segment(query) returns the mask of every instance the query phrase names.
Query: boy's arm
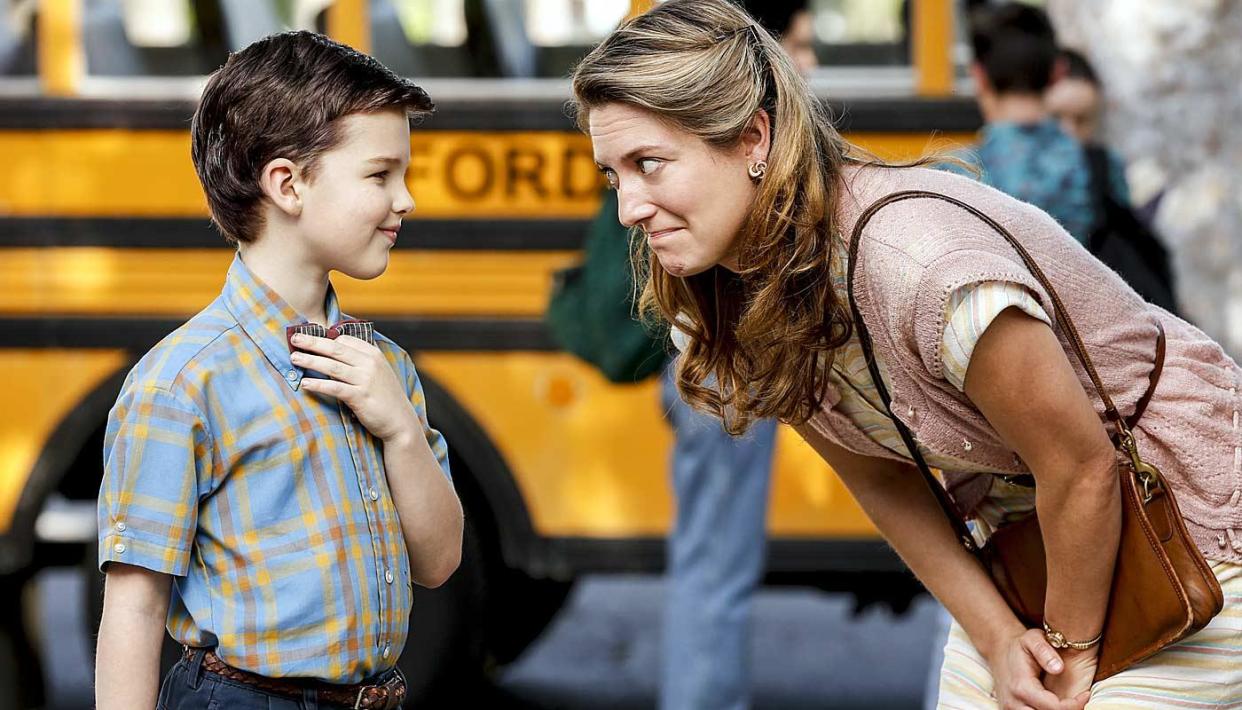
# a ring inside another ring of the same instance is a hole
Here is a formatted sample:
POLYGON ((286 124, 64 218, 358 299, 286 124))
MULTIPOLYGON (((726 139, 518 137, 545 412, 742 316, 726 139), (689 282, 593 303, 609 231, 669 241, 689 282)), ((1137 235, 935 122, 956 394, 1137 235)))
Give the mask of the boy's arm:
POLYGON ((98 636, 96 670, 96 702, 98 710, 155 708, 159 687, 160 655, 165 629, 171 579, 169 575, 122 563, 112 563, 107 566, 103 614, 98 636))
POLYGON ((409 553, 412 580, 424 587, 434 588, 444 583, 459 566, 464 519, 461 506, 452 484, 445 475, 428 441, 424 428, 417 428, 384 442, 384 459, 388 484, 396 506, 409 553))
POLYGON ((294 335, 292 344, 303 351, 291 354, 292 364, 329 375, 330 380, 303 378, 300 387, 315 394, 331 396, 345 403, 371 434, 382 441, 387 480, 408 546, 412 580, 425 587, 435 587, 445 582, 460 563, 464 522, 462 509, 449 477, 446 447, 440 434, 430 427, 423 405, 423 393, 412 362, 404 352, 396 351, 402 362, 392 364, 380 348, 348 335, 333 340, 306 335, 294 335))

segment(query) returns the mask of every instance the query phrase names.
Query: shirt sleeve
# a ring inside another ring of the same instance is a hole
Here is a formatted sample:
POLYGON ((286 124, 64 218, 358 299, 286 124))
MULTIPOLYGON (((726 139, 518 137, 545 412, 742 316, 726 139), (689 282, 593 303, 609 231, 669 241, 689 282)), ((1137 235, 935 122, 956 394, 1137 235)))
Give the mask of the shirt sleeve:
POLYGON ((991 323, 1005 309, 1015 307, 1051 326, 1051 320, 1031 291, 1020 284, 1002 281, 986 281, 969 284, 955 290, 947 300, 945 327, 940 345, 944 379, 960 391, 964 391, 964 383, 971 356, 978 341, 991 323))
POLYGON ((120 562, 175 576, 186 576, 197 525, 199 488, 207 483, 212 469, 213 446, 206 421, 188 400, 156 385, 127 385, 109 415, 105 439, 103 477, 98 503, 98 565, 103 572, 110 562, 120 562))
POLYGON ((427 413, 426 400, 422 385, 413 362, 407 353, 403 353, 407 392, 423 427, 426 439, 446 478, 452 480, 446 440, 439 431, 431 427, 427 413))

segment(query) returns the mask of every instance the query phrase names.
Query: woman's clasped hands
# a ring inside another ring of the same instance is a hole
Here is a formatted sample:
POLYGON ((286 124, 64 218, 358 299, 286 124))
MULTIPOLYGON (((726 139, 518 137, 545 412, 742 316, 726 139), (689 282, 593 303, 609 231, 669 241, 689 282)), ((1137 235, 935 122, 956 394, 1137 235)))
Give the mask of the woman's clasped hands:
POLYGON ((1064 656, 1049 644, 1041 629, 1028 629, 1008 637, 987 659, 994 678, 994 692, 1001 710, 1083 710, 1087 703, 1098 660, 1098 648, 1082 651, 1068 651, 1064 656))

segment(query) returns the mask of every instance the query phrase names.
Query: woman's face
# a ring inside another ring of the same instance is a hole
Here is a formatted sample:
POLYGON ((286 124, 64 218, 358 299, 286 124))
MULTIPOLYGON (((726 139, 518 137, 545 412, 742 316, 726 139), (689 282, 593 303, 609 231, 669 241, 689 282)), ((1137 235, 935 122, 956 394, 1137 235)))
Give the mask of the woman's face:
POLYGON ((722 151, 642 109, 621 103, 610 103, 590 110, 589 125, 596 163, 618 195, 618 218, 625 227, 641 227, 651 248, 665 270, 680 278, 700 273, 716 265, 737 271, 737 237, 748 215, 757 188, 747 171, 750 164, 767 158, 768 134, 766 113, 747 130, 737 146, 722 151))

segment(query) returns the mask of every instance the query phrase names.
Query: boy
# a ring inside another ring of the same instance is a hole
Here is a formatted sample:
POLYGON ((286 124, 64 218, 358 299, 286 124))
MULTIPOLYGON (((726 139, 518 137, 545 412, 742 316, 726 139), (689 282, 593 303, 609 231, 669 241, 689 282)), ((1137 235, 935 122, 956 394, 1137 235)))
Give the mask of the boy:
POLYGON ((104 611, 98 639, 97 696, 98 708, 151 708, 157 704, 158 663, 164 625, 186 652, 162 683, 158 703, 162 707, 398 707, 405 695, 404 681, 394 667, 406 638, 413 582, 433 588, 447 579, 461 559, 462 511, 450 481, 444 439, 427 424, 422 389, 408 354, 365 324, 344 325, 335 340, 285 330, 307 322, 327 327, 344 320, 328 278, 332 270, 366 280, 383 274, 403 216, 415 208, 403 180, 409 157, 409 121, 434 109, 426 93, 365 56, 313 33, 271 35, 235 54, 209 80, 192 123, 192 157, 216 225, 238 248, 220 298, 153 348, 130 373, 109 419, 99 509, 100 568, 106 573, 104 611))

